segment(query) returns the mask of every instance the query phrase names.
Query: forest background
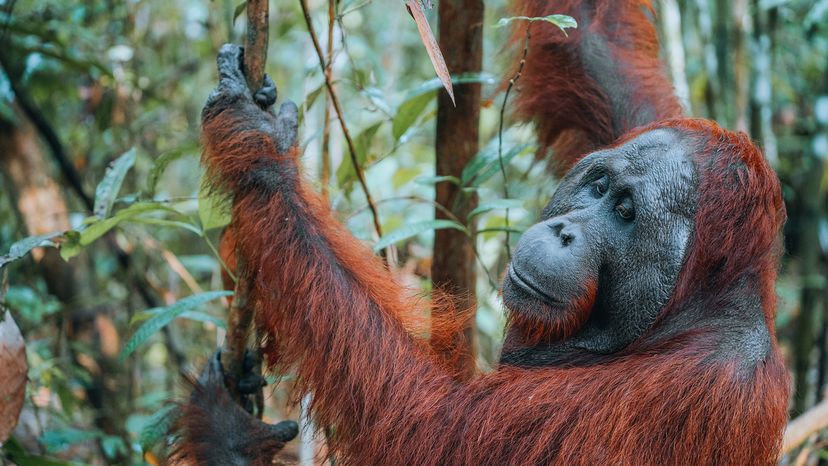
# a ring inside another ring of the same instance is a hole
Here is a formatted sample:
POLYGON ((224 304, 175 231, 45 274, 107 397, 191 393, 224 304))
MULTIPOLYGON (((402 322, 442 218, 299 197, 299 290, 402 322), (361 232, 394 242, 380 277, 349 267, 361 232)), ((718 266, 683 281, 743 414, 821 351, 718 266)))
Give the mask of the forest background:
MULTIPOLYGON (((217 251, 219 235, 229 219, 225 209, 201 189, 199 111, 216 82, 214 59, 220 44, 245 40, 245 4, 235 0, 81 0, 0 0, 0 305, 6 312, 0 328, 0 462, 24 465, 105 464, 160 464, 172 404, 188 395, 182 374, 195 372, 224 337, 228 312, 217 251)), ((413 289, 429 294, 434 280, 473 290, 458 304, 477 307, 468 366, 488 370, 496 363, 505 320, 497 292, 508 249, 535 219, 557 184, 537 150, 532 126, 513 122, 504 83, 515 77, 522 44, 509 48, 506 1, 453 0, 441 2, 456 7, 450 15, 437 6, 424 10, 452 71, 456 93, 479 88, 481 93, 452 117, 437 109, 449 102, 405 2, 369 0, 282 0, 270 3, 268 72, 279 86, 279 96, 299 103, 305 171, 352 232, 378 250, 388 251, 393 271, 413 289), (341 106, 341 121, 325 84, 326 75, 341 106), (467 41, 479 41, 478 54, 462 52, 467 41), (467 203, 446 202, 446 195, 463 195, 467 203), (482 28, 468 28, 482 14, 482 28), (309 23, 321 48, 314 48, 309 23)), ((795 443, 786 444, 782 464, 814 464, 828 462, 828 405, 824 404, 828 359, 828 0, 655 0, 665 67, 690 115, 712 118, 729 129, 749 132, 780 176, 788 214, 783 265, 778 282, 778 334, 795 386, 791 417, 806 413, 795 443)), ((268 421, 302 418, 301 407, 287 406, 291 374, 280 374, 277 388, 265 390, 268 421)), ((325 461, 324 440, 307 430, 283 452, 283 459, 308 464, 325 461)), ((521 91, 519 78, 509 94, 521 91)))

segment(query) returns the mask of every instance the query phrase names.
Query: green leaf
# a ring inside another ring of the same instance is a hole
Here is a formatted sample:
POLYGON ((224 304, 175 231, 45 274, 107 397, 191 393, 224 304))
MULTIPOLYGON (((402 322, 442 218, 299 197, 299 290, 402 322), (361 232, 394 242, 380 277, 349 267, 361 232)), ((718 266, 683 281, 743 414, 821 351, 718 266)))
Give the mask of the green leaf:
POLYGON ((371 86, 367 86, 360 91, 360 93, 382 112, 390 115, 394 112, 385 99, 385 93, 381 89, 371 86))
POLYGON ((232 216, 229 203, 220 195, 210 191, 207 184, 202 180, 198 198, 198 214, 202 230, 206 232, 210 230, 227 226, 231 221, 232 216))
POLYGON ((186 221, 178 220, 174 220, 152 217, 137 217, 129 220, 132 222, 144 224, 148 224, 183 229, 191 232, 199 236, 203 236, 203 231, 197 226, 186 221))
POLYGON ((448 182, 455 185, 460 185, 461 181, 456 177, 448 175, 442 176, 425 176, 417 177, 414 181, 415 183, 425 185, 434 185, 443 182, 448 182))
POLYGON ((44 456, 31 454, 25 451, 16 439, 12 436, 2 447, 3 456, 18 466, 73 466, 78 464, 44 456))
POLYGON ((35 248, 43 246, 46 247, 53 247, 56 245, 50 240, 62 234, 58 232, 54 232, 46 234, 33 236, 22 239, 12 244, 7 254, 3 256, 0 256, 0 270, 6 265, 23 257, 35 248))
POLYGON ((122 185, 127 172, 134 165, 136 152, 135 148, 131 148, 109 164, 107 168, 104 176, 96 188, 94 208, 93 212, 97 217, 102 218, 108 217, 118 193, 122 185))
POLYGON ((18 122, 17 116, 14 111, 10 101, 3 96, 0 96, 0 119, 5 120, 12 125, 16 125, 18 122))
MULTIPOLYGON (((435 78, 425 82, 416 88, 408 92, 404 100, 398 107, 392 123, 392 134, 395 140, 399 140, 418 119, 427 107, 437 90, 443 88, 443 84, 439 78, 435 78)), ((451 81, 453 85, 472 83, 482 83, 491 84, 495 83, 495 79, 492 75, 485 73, 468 73, 452 77, 451 81)))
MULTIPOLYGON (((470 186, 474 187, 479 186, 500 171, 500 164, 498 157, 497 145, 493 143, 483 148, 473 159, 469 161, 462 171, 461 180, 464 186, 470 186)), ((528 153, 534 150, 534 146, 527 144, 521 144, 510 149, 507 153, 503 154, 502 161, 504 166, 507 166, 512 159, 517 156, 528 153)))
POLYGON ((502 209, 518 208, 522 207, 524 203, 522 200, 514 199, 497 199, 479 205, 468 214, 469 219, 479 215, 493 210, 502 209))
MULTIPOLYGON (((186 311, 178 316, 178 318, 213 324, 220 328, 226 328, 226 324, 224 320, 201 311, 186 311)), ((165 308, 154 308, 137 313, 131 318, 129 323, 131 326, 147 320, 163 312, 165 308)))
POLYGON ((451 220, 432 220, 407 224, 387 234, 383 235, 373 247, 374 251, 378 251, 390 245, 415 236, 427 231, 451 228, 468 233, 467 229, 463 225, 451 220))
POLYGON ((392 184, 395 189, 398 189, 409 182, 416 177, 420 175, 421 171, 420 167, 402 167, 395 171, 392 180, 392 184))
POLYGON ((236 20, 246 9, 247 5, 247 1, 244 1, 235 7, 233 15, 233 23, 234 25, 236 20))
POLYGON ((101 438, 100 443, 105 456, 110 459, 114 459, 120 454, 127 454, 127 447, 122 438, 112 435, 106 435, 101 438))
POLYGON ((95 221, 90 224, 80 232, 79 246, 84 246, 88 245, 105 234, 110 230, 125 221, 133 219, 139 215, 150 212, 163 211, 179 214, 181 214, 165 204, 155 202, 140 202, 119 211, 111 217, 95 221))
POLYGON ((567 36, 566 28, 577 28, 578 26, 576 20, 570 16, 557 14, 555 14, 542 17, 533 17, 521 16, 505 17, 500 19, 495 27, 503 27, 514 21, 519 21, 517 20, 533 22, 539 21, 551 23, 556 26, 567 36))
POLYGON ((148 418, 144 427, 141 431, 139 438, 139 443, 143 451, 148 451, 169 432, 171 426, 177 420, 179 413, 176 409, 177 405, 167 405, 156 411, 148 418))
POLYGON ((395 140, 399 140, 402 135, 416 122, 418 118, 424 111, 434 97, 434 93, 431 92, 414 96, 404 101, 398 108, 392 123, 392 135, 395 140))
POLYGON ((307 108, 309 110, 314 104, 318 97, 324 92, 326 92, 326 86, 324 82, 322 84, 312 91, 306 95, 304 104, 299 107, 299 114, 298 116, 300 124, 304 118, 304 112, 307 108))
POLYGON ((62 259, 66 261, 78 255, 83 249, 80 243, 80 232, 73 230, 65 232, 64 241, 60 243, 60 254, 62 259))
POLYGON ((84 430, 68 427, 63 429, 48 430, 41 435, 40 441, 50 453, 63 451, 73 445, 91 440, 96 439, 101 437, 101 432, 96 430, 84 430))
POLYGON ((480 229, 475 232, 476 234, 480 234, 498 232, 503 232, 503 233, 507 232, 515 234, 522 234, 525 230, 520 228, 514 227, 492 227, 480 229))
MULTIPOLYGON (((356 153, 357 159, 360 169, 364 168, 365 164, 373 160, 373 157, 369 153, 372 142, 379 128, 384 122, 380 121, 366 128, 359 133, 354 140, 354 146, 356 153)), ((349 189, 357 178, 355 168, 349 156, 345 156, 337 169, 336 175, 339 186, 345 190, 349 189)))
POLYGON ((142 344, 157 332, 170 323, 182 314, 187 311, 193 310, 212 300, 232 295, 231 291, 212 291, 190 296, 184 298, 169 306, 161 308, 159 313, 142 324, 133 334, 122 350, 118 360, 122 362, 142 344))
POLYGON ((185 156, 193 154, 195 147, 193 146, 189 146, 185 147, 181 147, 174 150, 162 154, 156 158, 148 175, 146 190, 150 196, 154 196, 158 181, 170 163, 171 163, 185 156))

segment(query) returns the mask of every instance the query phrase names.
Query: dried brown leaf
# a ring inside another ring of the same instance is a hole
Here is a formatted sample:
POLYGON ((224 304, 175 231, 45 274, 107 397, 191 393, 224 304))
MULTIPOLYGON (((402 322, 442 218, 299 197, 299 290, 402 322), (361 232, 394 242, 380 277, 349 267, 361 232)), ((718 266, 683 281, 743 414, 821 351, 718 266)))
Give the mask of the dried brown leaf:
POLYGON ((453 88, 450 75, 446 65, 445 61, 425 15, 420 0, 404 0, 409 13, 416 23, 422 42, 425 47, 434 68, 439 78, 454 104, 454 99, 453 88))

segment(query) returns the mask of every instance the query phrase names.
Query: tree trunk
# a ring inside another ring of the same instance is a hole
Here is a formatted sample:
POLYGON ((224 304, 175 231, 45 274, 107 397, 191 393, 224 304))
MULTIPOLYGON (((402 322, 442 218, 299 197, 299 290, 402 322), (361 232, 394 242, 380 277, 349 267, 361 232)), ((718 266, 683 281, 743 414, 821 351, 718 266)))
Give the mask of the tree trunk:
MULTIPOLYGON (((456 108, 446 92, 440 91, 438 98, 436 149, 436 174, 440 176, 451 175, 459 178, 464 167, 479 150, 479 115, 481 100, 480 83, 458 85, 454 88, 456 108)), ((482 41, 484 5, 482 0, 444 0, 439 3, 439 44, 449 71, 454 76, 468 72, 480 72, 482 65, 482 41)), ((436 231, 432 267, 432 279, 434 287, 450 293, 458 312, 476 308, 475 283, 475 258, 472 241, 462 232, 450 228, 436 231)), ((444 182, 436 185, 436 202, 448 208, 461 222, 466 223, 468 214, 476 205, 477 198, 475 193, 463 193, 458 186, 444 182)), ((457 336, 457 349, 464 355, 456 362, 457 375, 462 379, 469 377, 475 372, 475 339, 474 314, 470 313, 462 334, 457 336)), ((439 220, 447 216, 437 208, 434 213, 439 220)))
POLYGON ((677 97, 686 112, 690 112, 689 87, 685 70, 685 52, 682 37, 682 24, 681 12, 677 0, 660 0, 661 12, 660 16, 662 23, 666 45, 670 73, 677 97))
POLYGON ((737 131, 749 132, 750 112, 751 64, 749 56, 750 41, 752 34, 752 20, 749 13, 748 0, 734 0, 732 7, 733 40, 732 44, 733 68, 733 82, 735 94, 735 113, 734 126, 737 131))
MULTIPOLYGON (((719 62, 716 48, 713 37, 713 21, 710 9, 709 0, 696 0, 696 6, 698 10, 698 16, 699 34, 704 52, 704 71, 706 76, 705 101, 707 108, 707 117, 716 120, 724 117, 722 108, 724 103, 720 101, 721 93, 721 84, 718 79, 719 73, 719 62)), ((724 125, 724 120, 720 122, 724 125)))
MULTIPOLYGON (((803 162, 803 181, 799 193, 802 204, 799 238, 799 249, 801 284, 801 297, 794 338, 794 356, 795 390, 792 416, 798 415, 805 411, 810 401, 809 373, 812 367, 812 359, 818 324, 818 312, 824 291, 824 278, 821 274, 820 261, 822 254, 819 237, 819 223, 822 213, 822 184, 826 154, 813 152, 826 150, 824 141, 828 138, 828 116, 817 112, 816 117, 819 126, 814 136, 814 141, 803 162)), ((825 73, 821 95, 817 96, 817 107, 820 101, 828 103, 828 73, 825 73)))

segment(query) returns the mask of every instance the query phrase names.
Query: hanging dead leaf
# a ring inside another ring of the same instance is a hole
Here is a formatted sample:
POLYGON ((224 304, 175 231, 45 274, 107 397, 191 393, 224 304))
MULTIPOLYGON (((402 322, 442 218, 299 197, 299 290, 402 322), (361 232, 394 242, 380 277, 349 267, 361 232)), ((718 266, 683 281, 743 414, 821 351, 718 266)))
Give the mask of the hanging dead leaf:
POLYGON ((423 8, 419 0, 405 0, 405 4, 409 13, 414 20, 417 26, 419 34, 435 70, 444 87, 448 93, 451 99, 453 104, 455 103, 451 78, 441 51, 428 22, 425 16, 423 8))
POLYGON ((27 377, 27 365, 24 341, 17 325, 7 310, 0 321, 0 380, 4 381, 0 385, 0 446, 8 439, 17 423, 20 412, 24 402, 27 377))

